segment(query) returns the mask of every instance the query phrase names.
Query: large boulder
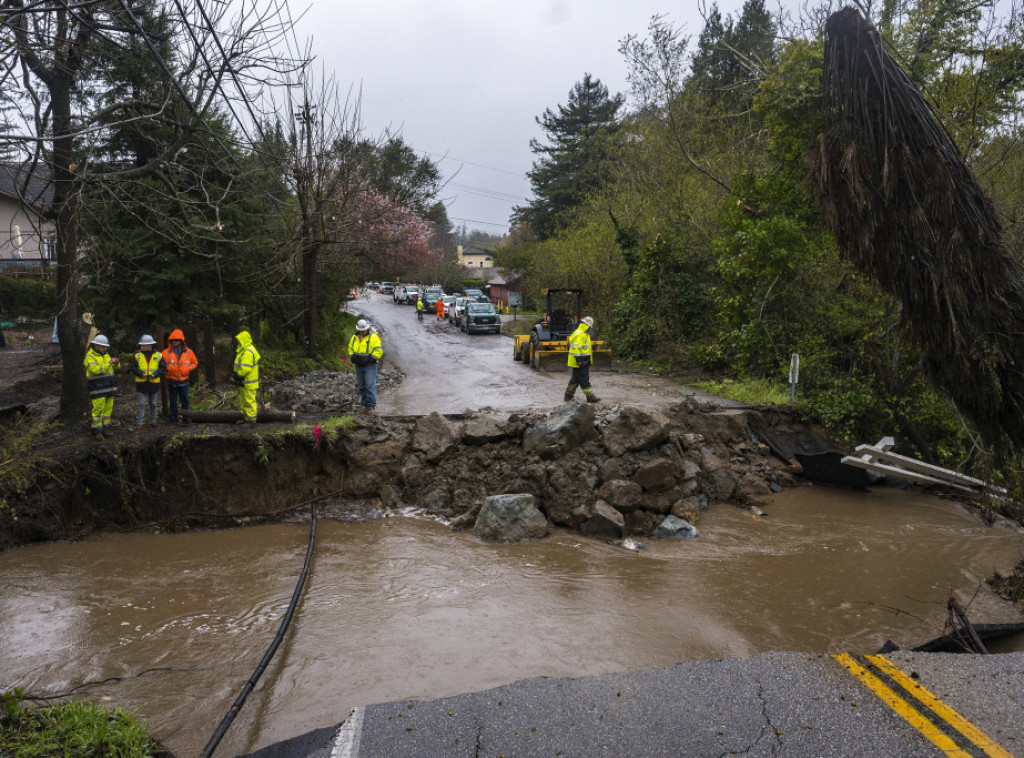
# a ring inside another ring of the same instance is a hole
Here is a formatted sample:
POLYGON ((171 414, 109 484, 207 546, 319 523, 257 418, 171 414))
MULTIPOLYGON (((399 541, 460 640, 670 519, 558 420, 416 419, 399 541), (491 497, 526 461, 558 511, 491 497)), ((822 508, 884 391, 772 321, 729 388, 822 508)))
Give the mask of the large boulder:
POLYGON ((734 472, 726 467, 718 467, 707 472, 704 484, 704 490, 712 502, 719 503, 725 503, 733 501, 737 485, 737 478, 734 472))
POLYGON ((742 504, 753 505, 762 505, 768 502, 772 495, 772 490, 767 482, 761 477, 753 473, 746 473, 741 476, 735 488, 734 496, 736 501, 742 504))
POLYGON ((676 467, 671 461, 665 458, 655 458, 642 465, 634 474, 631 480, 648 492, 658 492, 670 489, 676 484, 676 467))
POLYGON ((622 514, 606 502, 599 500, 595 503, 588 519, 579 527, 582 535, 608 539, 620 539, 624 535, 625 527, 625 521, 622 514))
POLYGON ((598 491, 598 498, 607 503, 621 513, 628 513, 634 511, 640 506, 640 502, 643 495, 643 490, 641 486, 628 480, 616 479, 605 482, 598 491))
POLYGON ((571 402, 564 404, 525 432, 523 439, 524 452, 549 460, 558 458, 586 442, 597 438, 599 434, 594 424, 595 418, 594 410, 590 405, 571 402))
POLYGON ((655 530, 655 536, 659 537, 680 538, 692 538, 700 536, 697 528, 693 526, 683 519, 673 515, 669 515, 661 522, 655 530))
POLYGON ((550 529, 548 521, 536 506, 534 496, 527 494, 505 494, 487 497, 474 524, 473 533, 484 540, 509 543, 529 539, 537 539, 546 536, 550 529))
POLYGON ((608 454, 613 457, 618 457, 627 452, 636 452, 652 449, 668 439, 671 427, 669 419, 663 413, 646 411, 636 407, 624 406, 619 414, 604 430, 603 443, 608 454))
POLYGON ((477 446, 498 442, 510 436, 505 422, 493 416, 486 415, 484 416, 476 416, 467 421, 462 430, 462 439, 465 444, 477 446))
POLYGON ((453 428, 441 414, 435 412, 421 418, 417 421, 413 430, 410 446, 415 451, 423 453, 428 461, 435 462, 441 458, 449 449, 457 443, 458 438, 453 428))
POLYGON ((592 502, 594 489, 597 485, 597 474, 586 460, 571 459, 548 465, 548 485, 542 496, 542 509, 552 523, 574 529, 581 523, 576 514, 576 510, 580 503, 592 502))

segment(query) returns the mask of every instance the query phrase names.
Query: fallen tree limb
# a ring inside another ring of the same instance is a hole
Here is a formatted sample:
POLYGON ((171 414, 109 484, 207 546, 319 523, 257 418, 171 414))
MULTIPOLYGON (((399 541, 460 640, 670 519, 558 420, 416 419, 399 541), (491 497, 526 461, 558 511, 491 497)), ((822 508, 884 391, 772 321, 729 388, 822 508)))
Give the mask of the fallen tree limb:
MULTIPOLYGON (((180 414, 194 422, 221 423, 234 423, 245 419, 240 411, 187 410, 181 409, 180 414)), ((260 409, 257 414, 257 423, 294 423, 296 413, 292 411, 260 409)))

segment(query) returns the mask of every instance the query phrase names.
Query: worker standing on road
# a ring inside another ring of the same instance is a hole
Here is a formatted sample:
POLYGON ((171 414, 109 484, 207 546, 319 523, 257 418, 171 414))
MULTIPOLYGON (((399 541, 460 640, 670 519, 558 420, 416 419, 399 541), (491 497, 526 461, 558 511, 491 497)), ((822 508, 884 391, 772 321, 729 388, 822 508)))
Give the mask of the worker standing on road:
POLYGON ((239 407, 245 422, 256 423, 257 417, 257 393, 259 385, 259 365, 260 355, 253 344, 251 336, 248 331, 243 330, 236 335, 236 352, 231 380, 238 386, 239 407))
POLYGON ((85 356, 84 361, 88 388, 92 403, 91 418, 91 430, 94 437, 110 436, 109 426, 113 407, 113 399, 116 394, 116 383, 113 369, 118 365, 119 359, 108 356, 109 342, 104 335, 98 334, 91 340, 90 347, 85 356))
POLYGON ((443 300, 440 296, 436 301, 435 306, 437 320, 444 320, 444 304, 443 300))
POLYGON ((371 331, 369 323, 364 319, 360 319, 356 325, 356 333, 351 337, 348 347, 348 351, 351 361, 356 367, 356 382, 363 406, 363 412, 375 415, 376 399, 376 381, 378 365, 383 355, 382 344, 379 336, 375 330, 371 331))
POLYGON ((198 361, 195 354, 186 344, 183 332, 179 329, 174 329, 169 336, 169 347, 164 350, 162 355, 166 369, 170 413, 169 423, 177 423, 184 424, 189 423, 188 418, 180 418, 178 413, 179 405, 184 410, 190 410, 189 387, 189 376, 198 366, 198 361))
POLYGON ((141 430, 145 424, 148 408, 149 422, 151 426, 156 427, 157 400, 161 379, 166 373, 166 368, 162 354, 154 349, 156 341, 150 334, 144 334, 139 343, 139 350, 134 356, 134 364, 131 371, 135 376, 135 386, 138 403, 137 416, 137 429, 141 430))
POLYGON ((421 296, 418 296, 416 303, 417 316, 418 320, 422 322, 423 318, 423 314, 425 307, 424 303, 421 296))
POLYGON ((576 329, 568 338, 569 350, 568 364, 572 369, 572 374, 564 395, 564 400, 568 402, 572 400, 578 387, 582 389, 588 403, 596 403, 600 400, 593 391, 589 379, 589 368, 592 361, 592 347, 589 332, 593 327, 594 322, 591 317, 585 316, 580 322, 576 329))

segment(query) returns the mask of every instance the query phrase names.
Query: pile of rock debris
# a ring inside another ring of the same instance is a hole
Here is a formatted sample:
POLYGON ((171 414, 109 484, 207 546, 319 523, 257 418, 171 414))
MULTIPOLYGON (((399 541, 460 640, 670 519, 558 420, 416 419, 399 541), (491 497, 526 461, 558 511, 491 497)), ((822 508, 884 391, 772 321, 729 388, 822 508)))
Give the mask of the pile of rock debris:
MULTIPOLYGON (((275 408, 283 410, 291 410, 302 413, 350 413, 356 411, 361 405, 354 373, 347 373, 318 370, 278 384, 269 389, 268 393, 275 408)), ((377 390, 378 394, 400 383, 405 376, 402 372, 389 366, 378 371, 377 382, 377 390)))

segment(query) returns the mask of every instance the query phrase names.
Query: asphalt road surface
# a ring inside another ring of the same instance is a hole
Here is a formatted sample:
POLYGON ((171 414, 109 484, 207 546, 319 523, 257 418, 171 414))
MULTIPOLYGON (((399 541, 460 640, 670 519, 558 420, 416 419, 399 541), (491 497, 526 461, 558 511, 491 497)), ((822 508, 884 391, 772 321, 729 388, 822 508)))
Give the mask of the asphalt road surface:
MULTIPOLYGON (((378 413, 416 416, 433 412, 450 414, 489 409, 505 412, 550 409, 560 404, 570 375, 568 371, 537 371, 513 360, 513 339, 502 335, 486 334, 467 335, 428 311, 419 323, 414 307, 394 304, 390 295, 373 295, 349 303, 349 311, 367 317, 378 329, 382 338, 386 360, 407 375, 396 391, 382 394, 378 401, 378 413)), ((596 393, 604 403, 625 403, 662 410, 691 396, 731 404, 657 375, 591 370, 591 380, 596 393)))
POLYGON ((933 756, 1024 757, 1024 654, 981 656, 893 652, 885 657, 839 659, 827 655, 770 653, 750 659, 688 662, 670 668, 576 679, 530 679, 485 691, 431 701, 406 701, 356 708, 344 723, 263 748, 251 758, 315 757, 320 758, 447 758, 455 756, 533 758, 540 756, 630 758, 682 758, 735 756, 924 758, 933 756))

